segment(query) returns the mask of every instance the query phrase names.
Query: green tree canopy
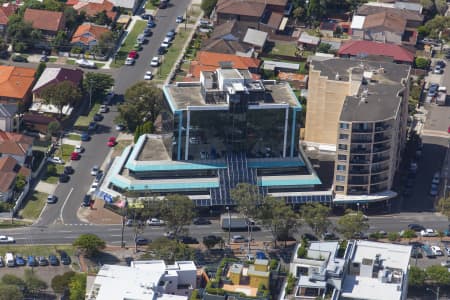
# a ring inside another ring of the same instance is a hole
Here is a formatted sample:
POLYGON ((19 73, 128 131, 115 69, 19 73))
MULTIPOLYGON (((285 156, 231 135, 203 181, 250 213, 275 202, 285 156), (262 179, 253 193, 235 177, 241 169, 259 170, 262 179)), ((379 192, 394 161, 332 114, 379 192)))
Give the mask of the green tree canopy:
POLYGON ((17 286, 20 290, 21 289, 25 288, 26 285, 24 280, 19 277, 16 276, 11 274, 6 274, 2 276, 1 282, 4 284, 17 286))
POLYGON ((88 92, 92 92, 92 99, 102 99, 106 94, 114 85, 114 80, 112 76, 108 74, 96 73, 92 72, 88 72, 85 76, 83 83, 84 90, 88 92))
POLYGON ((201 8, 204 12, 204 15, 207 17, 209 17, 211 14, 216 5, 217 1, 218 0, 202 0, 201 4, 201 8))
POLYGON ((81 99, 81 93, 79 89, 73 85, 70 81, 65 80, 54 84, 51 84, 43 88, 40 95, 46 103, 54 105, 58 109, 60 117, 62 117, 62 110, 65 105, 73 105, 81 99))
POLYGON ((351 210, 348 210, 345 215, 339 218, 337 222, 337 230, 347 239, 351 239, 355 235, 360 233, 365 230, 369 229, 369 225, 365 219, 364 215, 360 212, 355 212, 351 210))
POLYGON ((125 91, 125 99, 126 101, 123 105, 119 106, 119 115, 118 120, 122 123, 126 124, 130 131, 134 131, 138 125, 148 120, 149 120, 154 124, 164 105, 164 97, 161 89, 152 84, 143 81, 137 83, 125 91))
POLYGON ((256 218, 259 212, 258 207, 261 203, 261 197, 259 194, 258 187, 247 183, 238 183, 235 188, 230 191, 231 197, 237 206, 237 210, 243 215, 247 218, 256 218))
POLYGON ((408 278, 408 282, 409 286, 414 287, 421 287, 425 284, 426 274, 424 270, 420 268, 413 266, 411 266, 409 270, 408 278))
POLYGON ((24 298, 23 294, 18 286, 1 283, 0 286, 0 300, 21 300, 24 298))
POLYGON ((98 253, 98 251, 104 248, 105 248, 105 242, 95 234, 81 234, 73 243, 73 245, 81 250, 88 256, 92 256, 98 253))
POLYGON ((25 272, 25 285, 27 290, 32 293, 36 293, 40 292, 48 287, 46 282, 42 280, 35 274, 33 272, 31 269, 26 269, 25 272))
POLYGON ((15 185, 15 189, 20 192, 23 191, 27 183, 26 177, 22 174, 18 174, 16 178, 15 185))
POLYGON ((330 207, 317 203, 306 204, 302 209, 302 216, 306 224, 312 229, 316 236, 320 238, 327 230, 331 223, 328 218, 330 213, 330 207))
POLYGON ((98 45, 100 52, 104 55, 108 54, 113 48, 115 45, 115 38, 113 32, 109 31, 107 31, 101 35, 98 41, 98 45))
POLYGON ((448 268, 440 265, 432 265, 425 269, 426 275, 426 281, 434 285, 439 286, 445 286, 450 284, 450 272, 448 272, 448 268))
POLYGON ((429 59, 424 58, 422 57, 417 57, 414 62, 416 67, 416 68, 423 69, 428 69, 430 63, 429 59))
POLYGON ((147 253, 141 258, 150 259, 160 259, 166 261, 166 263, 172 263, 177 260, 189 260, 193 259, 194 255, 194 250, 188 246, 182 243, 178 243, 176 240, 172 240, 162 237, 152 241, 147 248, 148 249, 147 253))
POLYGON ((161 216, 166 223, 166 227, 173 232, 174 236, 177 237, 185 231, 185 227, 191 224, 192 220, 195 215, 194 210, 195 209, 194 204, 191 199, 186 196, 178 194, 172 194, 166 196, 166 198, 162 201, 161 206, 161 216))
POLYGON ((36 70, 35 76, 36 80, 38 80, 46 68, 47 66, 45 62, 40 62, 36 70))
POLYGON ((331 48, 331 44, 327 43, 322 43, 324 42, 320 43, 318 47, 317 46, 317 51, 323 53, 327 53, 329 52, 331 48))
POLYGON ((75 275, 76 273, 72 271, 68 271, 61 275, 57 275, 52 278, 51 282, 51 286, 54 292, 57 293, 61 294, 67 289, 68 289, 70 282, 75 275))
POLYGON ((36 37, 36 33, 32 34, 34 31, 30 23, 24 22, 21 16, 16 14, 12 14, 9 18, 7 30, 7 35, 12 44, 14 51, 20 52, 28 50, 34 43, 33 37, 36 37))
POLYGON ((76 273, 71 279, 69 284, 70 294, 69 299, 72 300, 83 300, 85 299, 86 289, 86 276, 88 276, 84 273, 76 273))

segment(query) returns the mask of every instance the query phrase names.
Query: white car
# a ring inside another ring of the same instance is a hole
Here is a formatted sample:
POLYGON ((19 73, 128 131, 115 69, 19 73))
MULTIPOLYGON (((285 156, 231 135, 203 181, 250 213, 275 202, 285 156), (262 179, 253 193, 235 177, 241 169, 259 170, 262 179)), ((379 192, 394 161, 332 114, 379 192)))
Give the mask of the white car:
POLYGON ((176 23, 178 23, 178 24, 183 22, 184 21, 184 17, 182 16, 177 16, 176 19, 176 23))
POLYGON ((434 237, 438 236, 438 232, 433 229, 424 229, 426 230, 422 230, 420 233, 422 237, 434 237))
POLYGON ((150 65, 154 67, 158 67, 160 65, 161 61, 159 57, 158 56, 154 56, 151 61, 150 65))
POLYGON ((133 65, 135 61, 135 59, 128 57, 125 61, 125 65, 133 65))
POLYGON ((98 182, 94 182, 91 186, 89 192, 89 193, 93 193, 98 189, 99 185, 99 184, 98 182))
POLYGON ((15 243, 15 241, 13 237, 7 236, 0 236, 0 244, 13 243, 15 243))
POLYGON ((244 243, 248 241, 246 238, 241 235, 236 235, 232 237, 231 242, 236 243, 244 243))
POLYGON ((109 110, 107 105, 101 105, 99 111, 101 113, 107 113, 108 111, 109 110))
POLYGON ((165 37, 163 41, 163 43, 168 43, 169 45, 172 39, 169 37, 165 37))
POLYGON ((79 59, 74 62, 79 66, 85 68, 89 68, 93 69, 96 68, 96 63, 90 60, 83 59, 79 59))
POLYGON ((431 246, 431 249, 434 255, 439 256, 443 256, 443 253, 440 247, 438 246, 431 246))
POLYGON ((144 76, 144 80, 151 80, 153 77, 153 75, 151 71, 146 71, 145 75, 144 76))
POLYGON ((121 124, 117 124, 115 128, 117 131, 123 131, 125 128, 125 126, 121 124))
POLYGON ((80 153, 84 152, 85 148, 80 145, 76 145, 74 151, 78 153, 80 153))
POLYGON ((163 43, 161 43, 161 47, 163 48, 167 48, 171 45, 168 43, 163 41, 163 43))
POLYGON ((56 164, 64 164, 65 162, 59 157, 55 157, 57 156, 48 158, 48 161, 56 164))
POLYGON ((97 175, 99 171, 99 167, 96 165, 94 165, 91 170, 91 174, 92 176, 96 176, 97 175))
POLYGON ((165 225, 165 222, 164 221, 157 218, 150 218, 152 219, 148 219, 146 222, 148 226, 161 226, 165 225))

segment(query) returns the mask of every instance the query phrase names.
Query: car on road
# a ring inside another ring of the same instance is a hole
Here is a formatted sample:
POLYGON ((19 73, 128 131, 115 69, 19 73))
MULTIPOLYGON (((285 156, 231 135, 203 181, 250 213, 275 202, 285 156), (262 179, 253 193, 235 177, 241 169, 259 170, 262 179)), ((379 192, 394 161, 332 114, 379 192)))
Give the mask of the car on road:
POLYGON ((420 232, 426 229, 425 227, 419 224, 411 223, 412 224, 408 224, 408 229, 418 232, 420 232))
POLYGON ((162 9, 166 9, 168 6, 168 0, 162 0, 161 2, 160 0, 159 8, 162 9))
POLYGON ((81 156, 80 155, 78 152, 75 151, 71 153, 71 160, 79 160, 81 156))
POLYGON ((47 258, 43 256, 40 256, 38 259, 39 266, 48 266, 49 264, 49 262, 47 258))
POLYGON ((121 124, 117 124, 115 127, 116 131, 123 131, 125 128, 125 126, 121 124))
POLYGON ((160 65, 161 61, 160 57, 156 56, 154 56, 151 61, 150 64, 150 65, 154 67, 158 67, 160 65))
POLYGON ((75 146, 74 151, 74 152, 79 153, 85 152, 83 151, 85 150, 84 147, 78 144, 78 145, 75 146))
POLYGON ((65 251, 59 250, 58 252, 60 256, 60 260, 63 265, 70 265, 71 261, 70 257, 65 251))
POLYGON ((99 171, 99 167, 98 165, 94 165, 91 170, 90 174, 93 176, 96 176, 99 171))
POLYGON ((153 19, 149 19, 147 23, 147 28, 152 28, 156 26, 156 25, 153 19))
POLYGON ((97 128, 97 123, 95 121, 91 121, 88 126, 88 131, 95 131, 97 128))
POLYGON ((94 61, 83 59, 79 59, 74 62, 78 65, 78 66, 82 68, 95 69, 96 67, 96 65, 94 61))
POLYGON ((433 70, 433 74, 442 74, 443 72, 443 68, 441 66, 437 65, 438 66, 435 66, 433 70))
POLYGON ((432 251, 434 255, 438 256, 442 256, 444 255, 440 247, 435 245, 431 246, 431 251, 432 251))
POLYGON ((108 106, 106 105, 101 105, 99 111, 101 113, 107 113, 109 110, 108 106))
POLYGON ((57 156, 48 158, 48 161, 52 163, 59 164, 64 164, 65 162, 59 157, 55 157, 57 156))
POLYGON ((99 187, 99 183, 97 182, 93 182, 90 188, 89 193, 91 194, 95 192, 98 188, 99 187))
POLYGON ((36 258, 35 257, 35 256, 30 255, 29 257, 28 255, 27 262, 28 266, 38 266, 38 262, 36 258))
POLYGON ((143 245, 147 245, 149 242, 149 240, 145 238, 141 237, 136 237, 135 241, 136 245, 140 246, 143 245))
POLYGON ((440 66, 441 68, 445 68, 446 64, 443 60, 439 60, 436 62, 436 66, 440 66))
POLYGON ((117 143, 116 138, 114 137, 109 137, 107 144, 108 147, 114 147, 117 143))
POLYGON ((54 266, 58 266, 60 264, 59 260, 56 255, 52 254, 48 256, 48 260, 50 264, 50 265, 54 266))
POLYGON ((164 237, 168 238, 169 239, 174 239, 175 235, 174 232, 170 231, 164 233, 164 237))
POLYGON ((97 113, 96 113, 93 118, 93 121, 98 122, 102 121, 103 120, 103 116, 101 114, 97 113))
POLYGON ((182 23, 184 22, 184 17, 182 16, 177 16, 176 19, 176 23, 179 23, 177 24, 182 23))
POLYGON ((18 266, 24 266, 26 265, 26 261, 25 260, 21 254, 16 254, 15 257, 15 264, 18 266))
POLYGON ((91 195, 88 194, 84 196, 83 201, 81 205, 83 207, 89 207, 91 205, 91 201, 92 201, 91 195))
POLYGON ((64 169, 64 174, 69 175, 74 173, 74 171, 73 167, 69 166, 65 166, 64 169))
POLYGON ((176 33, 175 29, 171 29, 166 35, 166 37, 168 37, 172 39, 175 37, 176 33))
POLYGON ((184 244, 199 244, 198 240, 196 238, 189 236, 183 236, 178 238, 178 241, 184 244))
POLYGON ((166 43, 170 45, 170 44, 172 40, 170 37, 165 37, 163 41, 163 43, 166 43))
POLYGON ((438 192, 438 185, 433 184, 431 185, 430 194, 432 196, 437 196, 438 192))
POLYGON ((133 219, 128 219, 125 223, 126 226, 129 227, 133 226, 134 222, 133 223, 133 219))
POLYGON ((153 77, 153 73, 150 71, 146 71, 145 75, 144 76, 144 80, 151 80, 153 77))
POLYGON ((86 132, 82 132, 81 137, 81 141, 89 141, 90 139, 90 135, 86 132))
POLYGON ((10 236, 0 235, 0 244, 15 243, 15 239, 14 238, 10 236))
POLYGON ((146 222, 148 226, 161 226, 165 225, 165 222, 164 221, 157 218, 151 218, 146 221, 146 222))
POLYGON ((150 28, 145 28, 143 31, 143 33, 144 37, 148 37, 151 36, 152 32, 150 28))
POLYGON ((138 55, 138 52, 135 50, 131 50, 128 54, 128 56, 126 57, 130 58, 137 59, 138 55))
POLYGON ((18 62, 22 62, 27 63, 28 61, 27 57, 20 55, 16 55, 18 54, 14 55, 13 55, 11 59, 13 60, 11 61, 18 62))
POLYGON ((248 241, 244 236, 240 235, 235 235, 231 238, 231 242, 236 243, 244 243, 248 241))
POLYGON ((141 43, 135 43, 133 46, 133 50, 137 51, 141 51, 143 48, 141 43))
POLYGON ((168 48, 170 45, 170 43, 163 41, 160 46, 162 48, 168 48))
POLYGON ((166 48, 164 47, 159 47, 158 50, 158 54, 160 55, 164 55, 166 52, 166 48))
POLYGON ((207 235, 209 236, 205 236, 203 237, 203 241, 204 245, 206 243, 212 242, 210 243, 216 243, 216 244, 220 242, 222 239, 222 237, 213 235, 207 235))
POLYGON ((61 183, 65 183, 69 181, 70 180, 70 176, 64 173, 63 173, 59 175, 59 182, 61 183))
POLYGON ((194 218, 193 223, 195 225, 207 225, 211 224, 211 221, 208 219, 200 217, 196 218, 194 218))
POLYGON ((438 236, 438 232, 433 229, 428 229, 430 228, 423 230, 419 234, 423 237, 434 237, 438 236))
POLYGON ((433 97, 437 95, 437 90, 438 92, 439 85, 434 83, 435 84, 431 84, 429 88, 427 96, 428 95, 429 97, 433 97))
POLYGON ((145 20, 148 20, 154 17, 150 14, 144 13, 142 15, 141 13, 141 18, 145 20))
POLYGON ((49 204, 53 204, 57 202, 57 197, 55 195, 51 194, 49 195, 48 195, 47 199, 47 203, 49 204))
POLYGON ((127 57, 124 64, 127 65, 133 65, 135 63, 135 59, 133 58, 128 57, 128 59, 127 57))
POLYGON ((101 180, 104 174, 103 175, 103 171, 99 170, 99 171, 96 176, 94 182, 96 183, 100 183, 101 180))

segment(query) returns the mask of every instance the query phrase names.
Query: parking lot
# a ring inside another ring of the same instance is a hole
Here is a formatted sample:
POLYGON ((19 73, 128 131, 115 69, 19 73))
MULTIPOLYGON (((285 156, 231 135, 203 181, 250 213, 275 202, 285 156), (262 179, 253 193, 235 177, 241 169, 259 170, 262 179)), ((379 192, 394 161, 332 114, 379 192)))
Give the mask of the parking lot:
POLYGON ((442 256, 428 257, 427 258, 423 250, 419 251, 422 256, 418 255, 418 258, 410 258, 410 266, 416 266, 420 268, 426 268, 432 265, 439 265, 443 262, 450 260, 450 256, 446 252, 445 248, 450 246, 450 240, 442 240, 437 238, 431 240, 421 241, 417 241, 417 243, 425 244, 429 246, 439 246, 443 254, 442 256))

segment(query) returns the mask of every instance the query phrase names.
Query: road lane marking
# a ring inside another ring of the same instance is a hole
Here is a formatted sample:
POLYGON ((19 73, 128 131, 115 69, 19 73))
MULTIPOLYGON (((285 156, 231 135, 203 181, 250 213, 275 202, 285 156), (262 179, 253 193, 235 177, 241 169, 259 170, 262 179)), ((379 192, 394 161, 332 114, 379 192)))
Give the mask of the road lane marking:
POLYGON ((73 233, 73 231, 57 231, 60 233, 73 233))
POLYGON ((72 187, 65 200, 61 209, 60 214, 60 218, 62 223, 64 224, 63 213, 66 203, 74 189, 73 187, 72 187))
POLYGON ((110 235, 108 236, 115 237, 121 236, 121 234, 113 234, 115 235, 110 235))

